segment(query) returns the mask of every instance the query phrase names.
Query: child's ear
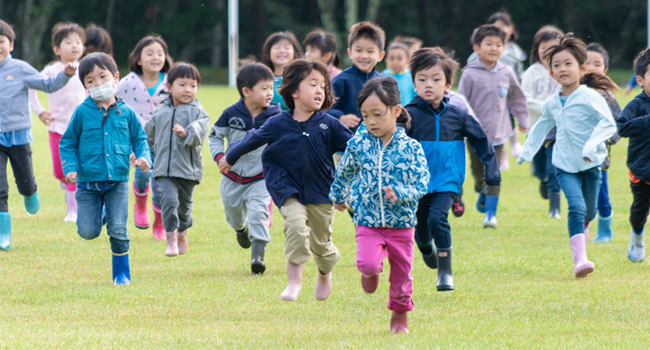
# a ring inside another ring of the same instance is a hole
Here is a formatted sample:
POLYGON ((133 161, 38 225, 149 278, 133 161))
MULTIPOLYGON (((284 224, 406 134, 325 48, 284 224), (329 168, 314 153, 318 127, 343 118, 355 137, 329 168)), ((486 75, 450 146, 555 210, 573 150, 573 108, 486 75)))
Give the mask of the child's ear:
POLYGON ((242 89, 242 93, 246 99, 247 98, 250 97, 250 89, 247 87, 243 87, 242 89))
POLYGON ((378 62, 381 62, 385 56, 385 51, 382 51, 379 56, 379 58, 378 62))
POLYGON ((447 94, 450 90, 452 86, 450 85, 452 84, 447 83, 445 86, 445 94, 447 94))
POLYGON ((119 71, 115 73, 115 82, 118 83, 119 81, 119 71))
POLYGON ((604 68, 604 74, 606 74, 608 70, 608 68, 604 68))
POLYGON ((351 50, 348 46, 347 51, 348 55, 351 59, 351 50))
POLYGON ((60 55, 60 48, 56 46, 53 47, 53 51, 55 55, 55 56, 59 57, 60 55))
POLYGON ((330 62, 333 56, 333 53, 329 52, 323 55, 323 59, 328 62, 330 62))
POLYGON ((637 83, 639 86, 643 86, 644 84, 644 78, 642 76, 636 75, 636 78, 635 79, 637 83))
POLYGON ((588 69, 588 65, 585 63, 583 63, 580 67, 580 74, 581 76, 587 73, 588 69))
POLYGON ((402 112, 403 107, 399 104, 394 107, 394 117, 397 118, 399 117, 402 112))
POLYGON ((478 53, 479 47, 479 45, 473 45, 472 48, 474 52, 478 53))
POLYGON ((12 52, 14 49, 14 43, 13 40, 10 44, 10 50, 8 51, 12 52))

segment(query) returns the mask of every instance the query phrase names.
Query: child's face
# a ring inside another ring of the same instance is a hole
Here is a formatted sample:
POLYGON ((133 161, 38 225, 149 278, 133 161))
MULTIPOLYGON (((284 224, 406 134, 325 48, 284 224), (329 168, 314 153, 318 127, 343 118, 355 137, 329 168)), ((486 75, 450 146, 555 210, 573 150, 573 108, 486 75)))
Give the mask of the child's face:
POLYGON ((576 59, 568 50, 564 50, 557 53, 553 56, 551 64, 551 76, 564 88, 574 87, 579 85, 581 75, 585 74, 587 69, 587 64, 580 65, 576 59))
POLYGON ((650 64, 646 67, 646 71, 643 77, 638 75, 636 76, 636 80, 638 84, 642 88, 646 95, 650 96, 650 64))
POLYGON ((473 48, 474 52, 476 52, 480 60, 485 64, 490 65, 494 65, 498 60, 503 50, 503 46, 504 44, 500 37, 496 36, 485 36, 479 46, 474 44, 473 48))
POLYGON ((114 75, 108 69, 95 66, 91 72, 84 77, 84 85, 86 89, 90 89, 94 87, 97 87, 110 81, 112 81, 114 87, 117 83, 119 78, 119 71, 114 75))
POLYGON ((431 103, 437 106, 451 86, 447 82, 444 72, 441 66, 438 64, 428 68, 417 72, 414 81, 415 90, 418 96, 426 101, 431 103))
POLYGON ((322 63, 328 65, 329 61, 322 53, 320 49, 314 47, 309 45, 306 46, 305 57, 306 59, 312 61, 318 61, 322 63))
POLYGON ((9 38, 3 35, 0 35, 0 62, 3 62, 9 55, 13 50, 14 46, 14 43, 9 40, 9 38))
POLYGON ((269 80, 267 81, 260 81, 255 84, 252 88, 244 87, 242 91, 246 102, 254 107, 261 108, 265 108, 269 106, 271 102, 274 95, 273 86, 273 80, 269 80))
POLYGON ((143 72, 152 73, 159 73, 162 69, 165 63, 166 56, 163 47, 159 43, 155 42, 144 47, 141 53, 140 58, 136 63, 141 66, 143 72))
POLYGON ((365 37, 361 37, 352 43, 351 47, 348 50, 348 54, 354 65, 363 72, 367 73, 372 72, 378 62, 379 62, 384 58, 385 52, 373 41, 365 37))
POLYGON ((500 20, 498 20, 492 24, 502 30, 505 34, 506 40, 509 38, 514 30, 514 26, 512 25, 508 25, 504 22, 500 20))
POLYGON ((305 109, 311 111, 315 111, 320 110, 325 98, 325 88, 326 82, 324 76, 318 71, 314 69, 300 84, 298 90, 291 95, 294 100, 295 108, 305 109))
POLYGON ((588 71, 598 73, 604 75, 608 69, 605 65, 604 58, 602 54, 598 52, 592 51, 587 51, 588 58, 587 63, 588 71))
POLYGON ((382 138, 385 143, 392 137, 396 130, 396 122, 397 118, 401 112, 402 107, 399 105, 392 107, 385 105, 376 94, 372 94, 364 101, 360 108, 363 118, 369 132, 376 137, 382 138))
POLYGON ((294 58, 295 53, 293 45, 287 40, 281 40, 271 46, 269 57, 272 63, 277 67, 283 67, 289 64, 294 58))
POLYGON ((77 33, 71 33, 67 37, 63 39, 58 47, 54 46, 53 50, 56 56, 60 57, 60 60, 65 63, 69 62, 73 62, 79 59, 82 55, 84 51, 84 44, 77 33))
POLYGON ((181 77, 174 80, 172 84, 167 84, 168 89, 172 97, 175 106, 189 103, 195 100, 198 88, 198 82, 194 79, 181 77))
POLYGON ((399 49, 393 49, 388 52, 386 59, 386 65, 391 71, 396 73, 401 71, 405 69, 408 63, 408 59, 406 51, 399 49))
POLYGON ((548 64, 546 59, 544 57, 544 53, 552 46, 557 44, 559 40, 555 39, 551 39, 551 40, 544 41, 540 43, 538 49, 538 53, 540 60, 545 67, 548 68, 548 64))

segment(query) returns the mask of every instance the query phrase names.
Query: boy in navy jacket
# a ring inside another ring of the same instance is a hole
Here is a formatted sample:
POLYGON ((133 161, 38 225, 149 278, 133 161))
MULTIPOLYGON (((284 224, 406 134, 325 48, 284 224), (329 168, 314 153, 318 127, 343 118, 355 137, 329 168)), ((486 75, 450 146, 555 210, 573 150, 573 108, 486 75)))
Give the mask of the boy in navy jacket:
POLYGON ((455 197, 462 187, 465 176, 465 147, 464 140, 465 136, 485 167, 485 182, 491 185, 499 185, 501 179, 495 152, 479 123, 468 113, 457 107, 450 105, 444 95, 451 87, 459 63, 448 57, 439 47, 422 49, 415 52, 410 62, 410 66, 417 95, 406 107, 412 118, 411 127, 406 134, 421 143, 426 156, 430 174, 430 179, 426 195, 420 199, 417 214, 417 224, 415 230, 415 240, 423 256, 425 263, 431 268, 438 268, 438 291, 454 290, 451 264, 451 236, 448 213, 455 197))

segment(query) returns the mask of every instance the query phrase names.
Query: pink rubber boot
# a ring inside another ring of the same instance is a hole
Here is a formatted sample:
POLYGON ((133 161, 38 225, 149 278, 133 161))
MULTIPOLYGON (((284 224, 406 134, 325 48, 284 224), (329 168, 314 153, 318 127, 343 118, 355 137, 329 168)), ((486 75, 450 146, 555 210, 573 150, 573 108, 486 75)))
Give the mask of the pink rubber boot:
POLYGON ((392 333, 397 334, 402 333, 407 334, 409 333, 408 328, 408 319, 407 312, 403 312, 393 311, 390 322, 390 328, 392 333))
POLYGON ((587 259, 586 250, 586 243, 584 234, 577 234, 570 238, 570 242, 571 250, 574 262, 574 276, 577 278, 583 278, 594 271, 595 267, 593 263, 587 259))
POLYGON ((177 239, 177 235, 176 231, 172 232, 166 232, 167 244, 166 250, 165 251, 165 255, 169 257, 174 257, 179 255, 179 251, 177 239))
POLYGON ((332 272, 324 274, 319 270, 318 272, 317 281, 315 289, 315 298, 320 301, 326 300, 330 296, 332 288, 332 282, 331 280, 332 276, 332 272))
POLYGON ((178 232, 177 236, 178 252, 179 255, 182 255, 186 253, 188 249, 187 234, 187 230, 181 232, 178 232))
POLYGON ((287 272, 288 284, 284 291, 281 294, 281 299, 285 301, 296 301, 301 292, 301 286, 303 270, 303 264, 298 265, 287 262, 287 272))
POLYGON ((67 206, 67 213, 65 219, 64 217, 64 222, 75 222, 76 224, 77 218, 77 202, 75 196, 75 191, 68 191, 66 190, 65 194, 65 198, 67 206))
POLYGON ((150 222, 147 207, 147 200, 149 192, 149 185, 142 193, 137 189, 134 183, 133 190, 135 195, 134 212, 134 223, 137 228, 142 229, 146 229, 150 227, 150 222))
POLYGON ((166 239, 166 237, 164 227, 162 222, 161 213, 161 208, 152 203, 152 207, 154 211, 154 221, 152 229, 153 233, 153 236, 155 240, 162 240, 166 239))

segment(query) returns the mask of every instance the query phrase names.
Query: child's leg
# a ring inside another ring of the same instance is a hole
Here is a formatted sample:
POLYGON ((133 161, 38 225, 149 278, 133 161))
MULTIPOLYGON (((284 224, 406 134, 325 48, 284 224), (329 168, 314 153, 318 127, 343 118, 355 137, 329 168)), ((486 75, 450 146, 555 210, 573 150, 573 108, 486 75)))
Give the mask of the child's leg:
POLYGON ((110 238, 111 245, 111 249, 114 254, 121 254, 128 253, 129 249, 129 239, 126 226, 128 215, 128 198, 129 182, 116 182, 114 187, 105 192, 104 198, 106 210, 107 232, 110 238))
MULTIPOLYGON (((249 185, 243 185, 230 180, 224 177, 221 181, 220 190, 225 215, 227 223, 236 231, 242 230, 248 226, 247 217, 247 210, 244 198, 245 191, 249 185)), ((259 181, 263 185, 264 185, 264 181, 259 181)))
POLYGON ((174 178, 161 177, 157 180, 161 190, 161 196, 160 200, 161 204, 163 225, 166 232, 175 232, 179 227, 180 223, 178 211, 179 211, 179 188, 174 178))
POLYGON ((586 208, 584 222, 587 224, 595 218, 597 211, 598 195, 600 191, 601 183, 601 171, 598 166, 581 172, 581 186, 586 208))
POLYGON ((600 217, 606 218, 611 216, 612 212, 611 204, 609 196, 608 185, 608 170, 602 170, 601 173, 602 178, 600 187, 598 195, 598 213, 600 217))
POLYGON ((301 265, 308 261, 310 254, 309 236, 311 230, 307 223, 308 219, 307 208, 298 201, 297 196, 292 196, 285 201, 280 210, 281 214, 284 220, 285 246, 285 257, 288 262, 295 265, 301 265))
POLYGON ((265 181, 259 181, 246 186, 246 190, 243 195, 246 218, 244 221, 247 221, 249 229, 249 238, 251 242, 260 242, 267 243, 271 241, 268 222, 270 216, 268 203, 272 201, 266 189, 265 181))
POLYGON ((416 213, 417 223, 415 227, 415 241, 422 254, 427 256, 432 254, 433 250, 433 237, 431 236, 427 221, 429 216, 429 203, 433 195, 428 192, 425 196, 421 197, 418 203, 418 207, 416 213))
MULTIPOLYGON (((483 224, 484 228, 490 227, 495 229, 497 226, 497 219, 496 217, 498 205, 498 201, 500 193, 500 186, 490 186, 486 186, 485 207, 485 216, 483 224)), ((495 146, 494 145, 495 155, 499 161, 504 154, 504 145, 499 145, 495 146)), ((483 172, 481 176, 484 176, 484 172, 483 172)))
POLYGON ((643 182, 637 183, 630 183, 633 196, 633 202, 630 208, 630 215, 629 220, 634 232, 639 235, 643 232, 649 214, 650 206, 650 185, 643 182))
POLYGON ((181 232, 186 230, 190 228, 193 224, 193 220, 191 215, 193 200, 193 192, 194 188, 197 184, 196 181, 181 179, 174 179, 177 185, 178 191, 178 200, 179 204, 177 209, 179 221, 178 227, 178 231, 181 232))
POLYGON ((54 177, 60 181, 66 187, 67 191, 74 192, 76 189, 76 184, 70 184, 66 182, 64 173, 62 167, 60 158, 59 147, 60 140, 63 135, 53 132, 49 132, 49 142, 51 153, 53 167, 53 171, 54 177))
POLYGON ((309 246, 320 272, 324 274, 331 272, 340 258, 339 251, 332 241, 333 223, 335 213, 335 209, 330 202, 325 204, 310 204, 306 206, 308 219, 306 223, 310 229, 309 238, 309 246))
POLYGON ((6 170, 7 168, 8 152, 8 148, 0 145, 0 212, 8 212, 8 196, 9 188, 7 178, 7 174, 6 170))
POLYGON ((448 215, 453 199, 456 194, 452 192, 440 192, 432 195, 432 196, 429 202, 429 214, 426 220, 430 234, 433 238, 437 249, 447 249, 452 247, 452 244, 450 226, 448 220, 448 215))
MULTIPOLYGON (((468 152, 469 150, 472 176, 474 180, 474 188, 476 192, 481 192, 485 184, 484 183, 484 174, 485 168, 478 158, 473 148, 466 141, 468 152)), ((497 157, 498 162, 500 162, 498 155, 497 157)))
POLYGON ((531 168, 533 176, 537 177, 541 181, 545 181, 546 177, 546 149, 543 145, 538 151, 533 158, 531 168))
POLYGON ((8 148, 8 154, 11 164, 18 189, 20 194, 26 197, 30 197, 35 194, 37 190, 37 186, 33 172, 32 159, 32 151, 29 143, 24 145, 15 146, 8 148))
MULTIPOLYGON (((150 224, 149 212, 148 211, 147 204, 149 192, 149 183, 152 177, 153 171, 149 171, 144 173, 137 167, 135 167, 133 187, 133 191, 135 196, 133 211, 133 217, 135 226, 140 229, 145 229, 149 228, 150 224)), ((156 237, 156 232, 154 232, 154 237, 156 237)))
POLYGON ((413 278, 411 274, 411 270, 413 259, 414 248, 413 239, 414 234, 413 228, 395 229, 387 229, 380 229, 385 232, 386 242, 386 246, 390 267, 390 275, 389 280, 390 284, 388 309, 399 312, 407 312, 413 309, 412 293, 413 291, 413 278))
POLYGON ((383 260, 388 254, 386 247, 386 240, 382 231, 382 229, 356 225, 356 236, 357 250, 356 266, 359 272, 365 277, 371 277, 377 275, 383 271, 383 260))
POLYGON ((102 227, 102 209, 104 205, 104 193, 101 191, 88 190, 79 186, 75 193, 77 204, 78 202, 78 219, 77 217, 78 234, 83 238, 89 240, 97 238, 100 235, 102 227))

